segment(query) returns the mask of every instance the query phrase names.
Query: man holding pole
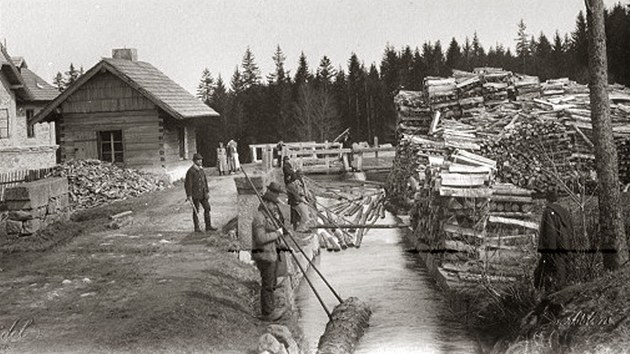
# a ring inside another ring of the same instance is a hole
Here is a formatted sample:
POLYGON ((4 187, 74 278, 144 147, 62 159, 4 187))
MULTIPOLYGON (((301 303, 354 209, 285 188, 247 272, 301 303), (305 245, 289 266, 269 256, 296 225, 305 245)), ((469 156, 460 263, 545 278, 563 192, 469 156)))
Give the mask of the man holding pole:
POLYGON ((277 284, 278 250, 278 244, 282 241, 284 218, 279 207, 279 193, 285 193, 277 182, 272 182, 267 188, 267 190, 262 197, 262 201, 252 221, 252 258, 255 262, 261 276, 261 291, 260 296, 262 319, 266 321, 275 321, 281 318, 286 308, 275 308, 274 289, 277 284))
POLYGON ((185 181, 186 201, 191 203, 193 208, 193 220, 195 232, 202 232, 199 224, 198 211, 200 205, 203 206, 204 212, 204 219, 206 231, 215 231, 218 229, 211 225, 211 219, 210 212, 211 208, 209 202, 209 192, 207 180, 205 173, 202 167, 203 158, 201 154, 195 153, 193 156, 193 164, 186 173, 185 181))

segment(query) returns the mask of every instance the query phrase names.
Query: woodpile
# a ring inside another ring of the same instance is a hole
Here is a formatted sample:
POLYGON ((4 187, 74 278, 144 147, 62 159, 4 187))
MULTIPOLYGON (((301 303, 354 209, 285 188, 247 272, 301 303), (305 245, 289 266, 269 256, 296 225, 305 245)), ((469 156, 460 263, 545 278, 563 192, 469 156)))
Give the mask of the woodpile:
MULTIPOLYGON (((395 100, 400 118, 399 131, 400 146, 412 141, 419 143, 416 152, 434 156, 445 156, 459 149, 473 151, 498 161, 497 179, 507 182, 543 193, 559 184, 567 184, 561 188, 580 189, 585 186, 588 191, 595 185, 592 128, 588 87, 565 78, 550 80, 540 83, 537 77, 521 75, 494 68, 476 68, 472 73, 455 70, 451 78, 427 77, 423 92, 402 91, 395 100), (423 119, 417 119, 415 129, 409 129, 404 112, 417 112, 423 119)), ((630 90, 618 85, 611 85, 609 89, 613 130, 618 146, 624 150, 624 138, 630 135, 630 90)), ((394 170, 395 180, 402 182, 398 188, 404 188, 404 182, 411 174, 408 156, 401 160, 406 172, 402 174, 394 170)), ((623 180, 628 180, 625 175, 627 158, 619 153, 619 169, 623 180)), ((422 174, 423 166, 413 163, 413 169, 422 174)), ((398 149, 400 153, 411 154, 402 151, 408 147, 403 146, 398 149)), ((399 193, 393 193, 400 203, 399 193)))
POLYGON ((113 164, 96 160, 72 160, 56 166, 53 176, 68 177, 70 206, 75 209, 82 209, 94 207, 105 203, 137 196, 149 192, 164 188, 164 183, 154 175, 130 169, 121 168, 113 164))
POLYGON ((358 184, 346 186, 324 186, 305 176, 304 179, 309 189, 319 196, 329 199, 330 203, 324 203, 316 202, 316 205, 311 207, 317 218, 317 225, 331 226, 317 229, 320 247, 328 250, 337 252, 351 247, 360 248, 365 233, 380 219, 385 218, 385 191, 379 186, 358 184))
POLYGON ((630 183, 630 135, 626 136, 620 136, 615 140, 617 148, 618 153, 619 165, 619 173, 620 179, 622 183, 626 184, 630 183))

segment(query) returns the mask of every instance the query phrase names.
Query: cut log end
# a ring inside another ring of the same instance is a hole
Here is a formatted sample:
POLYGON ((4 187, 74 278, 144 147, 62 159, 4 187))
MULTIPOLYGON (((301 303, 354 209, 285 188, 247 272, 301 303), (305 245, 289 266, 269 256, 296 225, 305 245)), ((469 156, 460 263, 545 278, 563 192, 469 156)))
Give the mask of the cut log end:
POLYGON ((324 333, 320 338, 318 346, 317 354, 336 354, 353 353, 360 339, 369 325, 369 319, 371 315, 371 311, 368 305, 355 297, 350 297, 335 307, 331 315, 331 319, 327 325, 324 333))

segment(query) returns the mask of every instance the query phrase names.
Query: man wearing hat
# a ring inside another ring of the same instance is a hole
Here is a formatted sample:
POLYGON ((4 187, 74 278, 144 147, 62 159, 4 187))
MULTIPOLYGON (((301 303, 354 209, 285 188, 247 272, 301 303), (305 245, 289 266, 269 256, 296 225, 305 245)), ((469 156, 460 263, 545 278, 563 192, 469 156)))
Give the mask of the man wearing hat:
POLYGON ((277 321, 283 314, 285 309, 275 308, 274 293, 274 289, 277 285, 278 245, 281 241, 281 237, 283 233, 284 218, 278 205, 280 193, 285 193, 278 183, 272 182, 268 187, 262 198, 263 200, 253 218, 252 225, 252 258, 255 262, 261 276, 261 289, 260 296, 262 319, 268 321, 277 321))
POLYGON ((284 175, 284 179, 285 185, 287 185, 293 180, 295 173, 294 169, 290 161, 290 160, 289 156, 285 156, 283 157, 283 161, 282 170, 284 175))
POLYGON ((308 205, 310 197, 303 182, 303 174, 301 170, 297 170, 287 185, 288 203, 291 207, 290 222, 296 230, 299 225, 309 222, 309 212, 308 205))
POLYGON ((202 167, 203 156, 197 152, 193 156, 193 164, 187 172, 185 179, 186 200, 193 203, 193 220, 195 232, 201 232, 198 216, 199 205, 203 206, 204 212, 204 219, 206 231, 215 231, 218 229, 211 225, 209 194, 207 179, 202 167))

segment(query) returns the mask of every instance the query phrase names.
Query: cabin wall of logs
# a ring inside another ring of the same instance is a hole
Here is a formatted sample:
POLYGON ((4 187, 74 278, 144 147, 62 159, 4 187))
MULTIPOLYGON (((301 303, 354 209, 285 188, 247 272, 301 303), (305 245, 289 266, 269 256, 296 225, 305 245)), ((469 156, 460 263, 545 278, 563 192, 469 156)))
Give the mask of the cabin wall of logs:
MULTIPOLYGON (((442 279, 451 288, 466 288, 485 284, 506 285, 531 273, 534 262, 538 223, 543 202, 535 200, 552 188, 577 193, 592 193, 595 182, 592 130, 588 87, 566 79, 549 80, 541 84, 537 77, 525 76, 494 68, 478 68, 471 72, 455 71, 451 78, 426 77, 423 91, 400 91, 395 100, 398 113, 398 144, 394 164, 386 185, 388 201, 409 212, 416 247, 421 253, 430 255, 442 279)), ((622 182, 630 183, 630 89, 612 84, 609 89, 614 134, 619 154, 619 171, 622 182)))

